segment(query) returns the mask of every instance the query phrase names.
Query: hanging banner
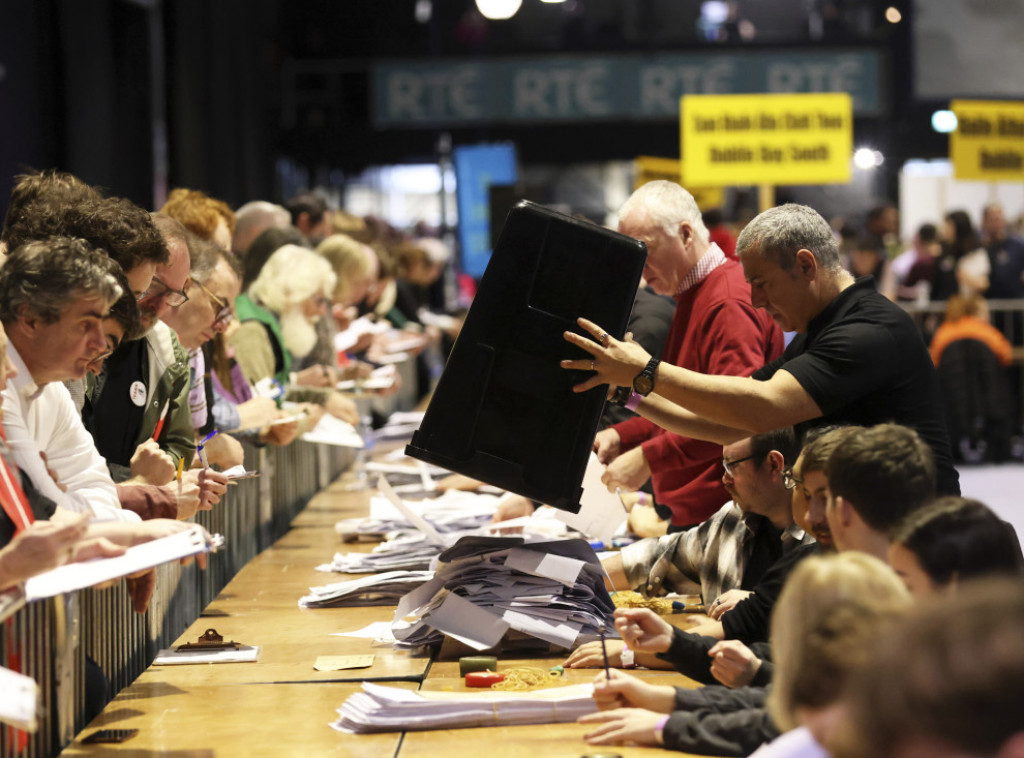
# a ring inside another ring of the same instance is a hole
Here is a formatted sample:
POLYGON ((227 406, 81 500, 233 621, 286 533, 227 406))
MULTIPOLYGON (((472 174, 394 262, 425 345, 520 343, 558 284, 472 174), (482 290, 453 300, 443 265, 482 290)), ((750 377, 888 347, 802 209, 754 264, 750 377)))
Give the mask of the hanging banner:
POLYGON ((1011 181, 1024 181, 1024 102, 1012 101, 972 101, 959 100, 951 102, 950 108, 957 116, 957 128, 950 136, 950 156, 956 180, 1011 181))
POLYGON ((846 92, 792 95, 707 95, 685 96, 680 99, 682 176, 684 186, 795 185, 846 183, 850 180, 852 149, 852 101, 846 92))

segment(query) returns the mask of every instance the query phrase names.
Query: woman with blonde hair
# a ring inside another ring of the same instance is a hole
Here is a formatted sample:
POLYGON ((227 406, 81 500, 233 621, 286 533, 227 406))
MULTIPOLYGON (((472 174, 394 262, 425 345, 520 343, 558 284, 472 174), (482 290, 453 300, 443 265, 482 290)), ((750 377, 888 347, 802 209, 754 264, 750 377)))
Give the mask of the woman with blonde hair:
POLYGON ((772 617, 772 642, 774 669, 772 689, 767 699, 768 711, 776 725, 784 735, 755 753, 759 758, 828 756, 825 749, 843 716, 842 692, 849 675, 868 660, 875 641, 886 634, 910 606, 911 597, 897 576, 885 563, 865 553, 850 551, 835 555, 808 558, 795 570, 784 588, 772 617))
POLYGON ((293 372, 293 359, 305 357, 316 345, 315 323, 326 314, 337 279, 329 263, 313 251, 296 245, 285 245, 272 254, 246 293, 238 296, 235 302, 240 324, 229 340, 243 373, 251 385, 272 377, 282 386, 301 385, 312 389, 301 394, 289 390, 288 399, 313 401, 323 405, 327 412, 353 424, 358 423, 359 417, 353 401, 332 390, 337 378, 334 368, 321 364, 293 372))

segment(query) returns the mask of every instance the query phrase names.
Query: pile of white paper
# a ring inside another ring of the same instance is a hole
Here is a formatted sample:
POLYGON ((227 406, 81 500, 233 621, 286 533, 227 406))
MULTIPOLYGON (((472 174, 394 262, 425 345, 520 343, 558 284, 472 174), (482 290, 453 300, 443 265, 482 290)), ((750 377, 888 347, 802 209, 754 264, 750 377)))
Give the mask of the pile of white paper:
MULTIPOLYGON (((408 509, 421 517, 441 534, 475 529, 490 524, 498 504, 498 496, 456 491, 452 490, 437 497, 414 501, 403 501, 408 509)), ((343 520, 336 525, 338 533, 367 535, 374 534, 407 534, 416 528, 408 516, 397 508, 389 497, 382 495, 371 498, 368 518, 343 520)))
POLYGON ((426 570, 444 548, 443 544, 437 544, 419 532, 392 538, 378 545, 370 553, 354 552, 335 554, 331 563, 317 566, 317 571, 340 573, 361 574, 394 571, 405 571, 426 570))
POLYGON ((593 549, 584 540, 563 540, 528 543, 518 538, 465 537, 440 555, 434 577, 400 600, 392 627, 396 640, 409 647, 440 643, 446 634, 480 651, 497 646, 511 629, 559 647, 569 649, 600 638, 600 628, 614 635, 613 604, 604 584, 605 574, 593 549))
POLYGON ((576 685, 524 692, 508 692, 485 690, 474 693, 417 692, 364 682, 362 691, 350 696, 338 710, 340 718, 330 726, 342 733, 355 734, 510 725, 521 725, 575 722, 579 717, 597 710, 592 695, 592 684, 576 685))
POLYGON ((433 577, 433 571, 391 571, 358 579, 310 588, 311 594, 299 599, 299 606, 305 608, 340 607, 379 605, 395 605, 401 597, 433 577))

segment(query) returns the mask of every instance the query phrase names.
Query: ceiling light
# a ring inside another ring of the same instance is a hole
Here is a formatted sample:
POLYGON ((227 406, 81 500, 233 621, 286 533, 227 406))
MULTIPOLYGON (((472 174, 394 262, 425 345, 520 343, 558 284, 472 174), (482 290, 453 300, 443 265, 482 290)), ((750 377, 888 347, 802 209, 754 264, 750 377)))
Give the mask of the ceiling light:
POLYGON ((958 121, 954 112, 950 110, 938 110, 933 113, 931 119, 931 123, 933 130, 939 133, 951 133, 955 131, 957 127, 958 121))
POLYGON ((502 20, 510 18, 518 11, 522 3, 522 0, 476 0, 477 7, 484 17, 491 20, 502 20))

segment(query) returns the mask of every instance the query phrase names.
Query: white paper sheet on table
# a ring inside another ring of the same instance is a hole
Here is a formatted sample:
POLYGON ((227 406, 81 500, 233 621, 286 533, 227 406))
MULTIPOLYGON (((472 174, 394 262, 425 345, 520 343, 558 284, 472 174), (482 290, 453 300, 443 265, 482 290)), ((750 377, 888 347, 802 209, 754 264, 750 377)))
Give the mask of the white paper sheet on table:
POLYGON ((196 650, 178 651, 172 648, 159 650, 154 661, 154 665, 174 665, 197 664, 255 662, 259 660, 260 646, 242 646, 236 649, 214 650, 196 650))
POLYGON ((308 442, 355 448, 364 448, 364 442, 355 428, 350 424, 329 414, 325 413, 320 419, 316 427, 302 435, 301 439, 308 442))
POLYGON ((40 699, 40 688, 31 677, 0 667, 0 722, 33 733, 37 730, 37 710, 40 699))
POLYGON ((332 633, 331 636, 338 636, 363 639, 370 639, 383 642, 394 642, 395 640, 391 630, 391 623, 387 621, 382 621, 378 622, 373 622, 361 629, 348 632, 340 632, 332 633))
POLYGON ((580 512, 576 514, 561 510, 556 513, 556 518, 591 538, 598 539, 610 543, 613 537, 629 516, 617 494, 608 492, 607 487, 600 481, 605 468, 598 460, 596 455, 592 451, 584 476, 580 512))

